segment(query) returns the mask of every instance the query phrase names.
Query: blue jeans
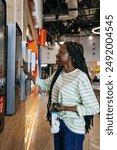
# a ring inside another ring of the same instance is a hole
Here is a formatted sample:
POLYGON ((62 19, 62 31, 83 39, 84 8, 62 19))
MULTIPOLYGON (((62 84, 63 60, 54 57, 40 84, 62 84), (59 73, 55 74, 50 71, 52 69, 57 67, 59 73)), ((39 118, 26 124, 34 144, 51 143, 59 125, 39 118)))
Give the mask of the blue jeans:
POLYGON ((77 134, 69 130, 68 128, 62 120, 60 120, 60 131, 58 133, 54 134, 54 150, 83 150, 83 144, 84 138, 84 134, 77 134))

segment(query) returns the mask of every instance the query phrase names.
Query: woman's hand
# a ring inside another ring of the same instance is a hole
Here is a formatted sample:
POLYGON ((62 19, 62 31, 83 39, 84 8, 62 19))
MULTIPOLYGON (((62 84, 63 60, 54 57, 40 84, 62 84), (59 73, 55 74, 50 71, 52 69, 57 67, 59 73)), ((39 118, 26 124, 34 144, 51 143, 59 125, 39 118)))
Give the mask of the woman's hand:
POLYGON ((35 83, 36 77, 35 79, 35 75, 34 77, 31 73, 28 72, 28 65, 23 59, 23 66, 22 67, 25 74, 35 83))
POLYGON ((25 74, 28 75, 29 71, 28 73, 28 65, 23 59, 23 66, 22 67, 25 74))
POLYGON ((60 107, 56 106, 54 108, 58 111, 65 111, 65 106, 58 106, 60 107))
POLYGON ((54 112, 58 111, 56 112, 60 111, 64 111, 65 110, 65 106, 63 106, 59 103, 53 103, 51 107, 50 106, 50 111, 56 111, 54 112))
POLYGON ((27 76, 29 72, 28 73, 28 68, 25 64, 23 67, 24 74, 25 73, 27 76))

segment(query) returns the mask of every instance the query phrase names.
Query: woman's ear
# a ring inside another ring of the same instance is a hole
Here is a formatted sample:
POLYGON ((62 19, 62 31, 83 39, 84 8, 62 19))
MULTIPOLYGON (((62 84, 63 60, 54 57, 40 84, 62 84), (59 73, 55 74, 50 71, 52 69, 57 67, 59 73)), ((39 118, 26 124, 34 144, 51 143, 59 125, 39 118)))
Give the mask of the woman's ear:
POLYGON ((74 62, 74 60, 72 56, 71 58, 70 54, 68 58, 73 62, 74 62))
POLYGON ((70 56, 68 56, 69 61, 74 64, 74 59, 70 56))
POLYGON ((70 55, 67 57, 70 59, 72 59, 70 55))

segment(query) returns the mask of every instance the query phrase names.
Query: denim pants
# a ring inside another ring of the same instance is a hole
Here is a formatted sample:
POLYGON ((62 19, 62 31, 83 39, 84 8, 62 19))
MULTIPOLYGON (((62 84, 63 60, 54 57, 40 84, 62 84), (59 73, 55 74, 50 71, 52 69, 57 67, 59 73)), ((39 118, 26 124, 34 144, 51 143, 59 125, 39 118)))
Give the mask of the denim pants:
POLYGON ((83 144, 84 138, 84 134, 77 134, 69 130, 68 128, 62 120, 60 120, 60 131, 58 133, 54 134, 54 150, 83 150, 83 144))

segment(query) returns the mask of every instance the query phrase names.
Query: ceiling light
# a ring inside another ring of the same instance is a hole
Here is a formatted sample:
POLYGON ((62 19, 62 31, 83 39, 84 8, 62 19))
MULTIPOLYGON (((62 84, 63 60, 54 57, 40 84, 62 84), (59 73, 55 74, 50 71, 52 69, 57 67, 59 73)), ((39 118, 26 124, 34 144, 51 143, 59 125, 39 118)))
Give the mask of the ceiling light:
POLYGON ((47 64, 41 64, 41 67, 47 67, 47 64))
POLYGON ((78 29, 78 32, 82 31, 81 30, 80 26, 78 29))
POLYGON ((61 45, 65 43, 65 41, 60 41, 59 44, 61 44, 61 45))
POLYGON ((93 37, 91 36, 89 36, 89 40, 92 40, 93 37))
POLYGON ((28 27, 27 26, 26 33, 27 36, 31 34, 28 32, 30 32, 28 27))
POLYGON ((100 27, 95 27, 97 28, 92 29, 92 33, 96 34, 100 34, 100 27))

